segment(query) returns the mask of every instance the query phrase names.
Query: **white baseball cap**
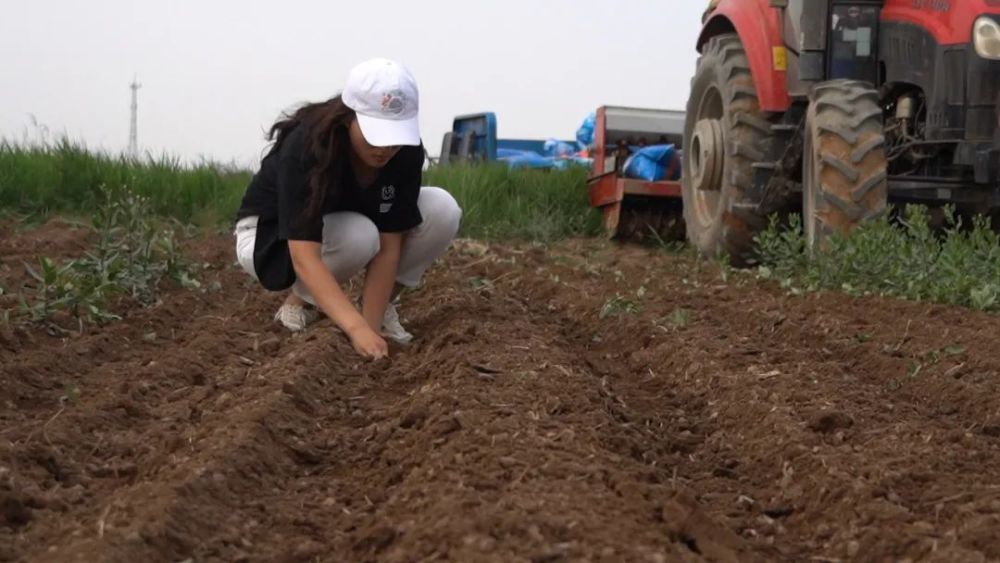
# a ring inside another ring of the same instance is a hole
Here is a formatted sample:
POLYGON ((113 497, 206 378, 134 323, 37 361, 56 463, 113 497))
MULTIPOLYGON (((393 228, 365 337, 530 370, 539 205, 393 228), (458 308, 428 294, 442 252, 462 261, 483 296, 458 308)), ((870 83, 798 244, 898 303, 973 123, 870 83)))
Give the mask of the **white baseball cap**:
POLYGON ((366 141, 373 146, 399 146, 404 145, 417 146, 421 144, 418 120, 418 89, 412 74, 402 65, 389 59, 377 58, 360 63, 349 72, 342 98, 345 105, 356 112, 360 128, 366 141))

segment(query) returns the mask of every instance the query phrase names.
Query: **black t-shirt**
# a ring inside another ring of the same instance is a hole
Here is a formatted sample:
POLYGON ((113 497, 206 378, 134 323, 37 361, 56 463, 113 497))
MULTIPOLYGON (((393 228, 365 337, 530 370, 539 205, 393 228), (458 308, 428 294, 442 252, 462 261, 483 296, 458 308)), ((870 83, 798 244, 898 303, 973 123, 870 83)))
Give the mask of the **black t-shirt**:
POLYGON ((382 168, 371 186, 362 189, 354 176, 350 163, 345 163, 340 181, 328 186, 321 213, 313 217, 306 217, 309 195, 309 174, 316 161, 305 149, 307 127, 300 125, 286 135, 281 144, 266 155, 248 187, 236 216, 237 220, 254 215, 259 216, 254 256, 255 269, 263 285, 269 289, 281 290, 289 287, 295 279, 288 253, 287 240, 322 241, 323 216, 332 212, 355 211, 371 219, 380 232, 403 232, 418 226, 423 220, 417 205, 422 179, 424 156, 423 147, 405 146, 382 168))
POLYGON ((246 192, 236 219, 258 214, 261 221, 276 219, 279 224, 279 235, 286 240, 322 241, 322 215, 339 211, 355 211, 371 219, 381 232, 404 232, 423 222, 416 204, 423 175, 424 152, 422 147, 405 147, 381 170, 372 186, 365 188, 359 186, 348 163, 342 167, 344 175, 336 185, 329 186, 321 214, 308 219, 304 218, 309 194, 309 174, 316 160, 305 152, 306 127, 298 126, 288 134, 277 149, 272 151, 263 159, 260 170, 253 178, 246 192))

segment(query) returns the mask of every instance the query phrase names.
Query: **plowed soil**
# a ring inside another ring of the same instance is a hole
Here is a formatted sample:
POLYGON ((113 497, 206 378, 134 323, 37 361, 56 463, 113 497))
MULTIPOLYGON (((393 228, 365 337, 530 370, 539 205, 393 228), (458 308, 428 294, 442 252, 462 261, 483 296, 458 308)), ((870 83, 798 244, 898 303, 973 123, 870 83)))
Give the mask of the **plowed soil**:
MULTIPOLYGON (((458 243, 418 291, 405 296, 402 312, 417 341, 375 364, 357 360, 345 338, 325 319, 299 335, 287 334, 270 320, 282 296, 261 292, 234 266, 230 236, 214 234, 187 241, 190 255, 213 266, 201 274, 203 291, 169 289, 156 307, 127 309, 124 320, 78 333, 65 328, 0 326, 0 561, 693 561, 1000 561, 1000 318, 955 308, 835 294, 792 296, 775 286, 652 249, 581 240, 547 247, 458 243)), ((85 248, 86 232, 58 221, 33 231, 0 227, 0 306, 10 308, 31 255, 72 256, 85 248)))

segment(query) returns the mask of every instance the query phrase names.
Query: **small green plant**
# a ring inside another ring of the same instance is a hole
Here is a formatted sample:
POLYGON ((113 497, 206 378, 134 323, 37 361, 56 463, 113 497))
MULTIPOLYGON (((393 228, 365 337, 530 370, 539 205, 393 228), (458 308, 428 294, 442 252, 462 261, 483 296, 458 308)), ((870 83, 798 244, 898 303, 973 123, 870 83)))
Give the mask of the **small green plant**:
POLYGON ((872 340, 873 336, 867 333, 858 333, 853 336, 854 341, 858 344, 864 344, 872 340))
POLYGON ((673 240, 667 241, 662 236, 653 226, 647 226, 648 233, 652 242, 663 251, 669 254, 684 255, 694 256, 694 249, 683 240, 673 240))
POLYGON ((599 313, 599 318, 604 319, 613 316, 617 316, 625 314, 635 314, 639 312, 639 307, 632 301, 617 293, 616 295, 608 300, 602 307, 599 313))
POLYGON ((969 298, 970 304, 972 308, 980 310, 993 310, 997 308, 998 300, 1000 297, 1000 285, 989 283, 979 287, 970 288, 969 298))
POLYGON ((675 308, 668 316, 660 318, 653 323, 656 328, 668 333, 682 329, 689 326, 691 314, 689 310, 682 308, 675 308))
POLYGON ((90 272, 103 281, 111 283, 128 294, 133 299, 143 304, 149 304, 154 301, 160 281, 167 276, 186 286, 199 286, 191 283, 191 269, 186 264, 179 250, 173 228, 165 228, 155 218, 148 200, 127 188, 102 188, 104 203, 94 215, 93 224, 99 235, 99 240, 94 251, 83 260, 90 272))
POLYGON ((59 398, 60 403, 64 404, 74 404, 79 400, 81 393, 79 386, 68 383, 64 383, 63 388, 63 393, 59 398))
POLYGON ((965 347, 959 346, 948 346, 943 349, 943 351, 946 355, 950 357, 957 356, 964 354, 966 350, 965 347))
POLYGON ((786 280, 802 273, 806 268, 808 264, 805 241, 800 222, 800 216, 793 214, 788 217, 787 224, 782 224, 778 216, 774 215, 770 217, 768 228, 755 237, 756 247, 762 263, 758 270, 758 275, 763 278, 770 279, 786 280))
POLYGON ((86 317, 102 322, 116 317, 105 308, 109 285, 87 274, 84 263, 77 261, 70 261, 62 265, 58 265, 47 257, 41 257, 37 269, 25 264, 26 270, 35 283, 33 299, 29 301, 25 296, 21 296, 20 311, 33 321, 49 320, 56 311, 65 311, 78 319, 86 317))
POLYGON ((683 328, 689 325, 690 317, 690 313, 688 310, 681 308, 676 308, 669 317, 670 324, 676 328, 683 328))
POLYGON ((469 279, 469 283, 475 291, 480 292, 491 292, 494 288, 494 283, 490 279, 480 276, 476 276, 469 279))
POLYGON ((724 254, 718 259, 718 263, 720 270, 720 278, 723 283, 728 283, 735 271, 735 269, 732 265, 730 256, 728 254, 724 254))

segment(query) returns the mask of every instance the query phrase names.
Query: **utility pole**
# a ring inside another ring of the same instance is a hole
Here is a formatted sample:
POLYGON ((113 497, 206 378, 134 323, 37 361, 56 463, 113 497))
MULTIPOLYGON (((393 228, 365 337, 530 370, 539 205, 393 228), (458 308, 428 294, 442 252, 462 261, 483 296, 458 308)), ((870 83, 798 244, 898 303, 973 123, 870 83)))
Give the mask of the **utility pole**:
POLYGON ((130 156, 134 158, 138 156, 137 123, 137 94, 138 90, 141 86, 134 77, 130 86, 131 90, 131 111, 130 128, 128 152, 130 156))

